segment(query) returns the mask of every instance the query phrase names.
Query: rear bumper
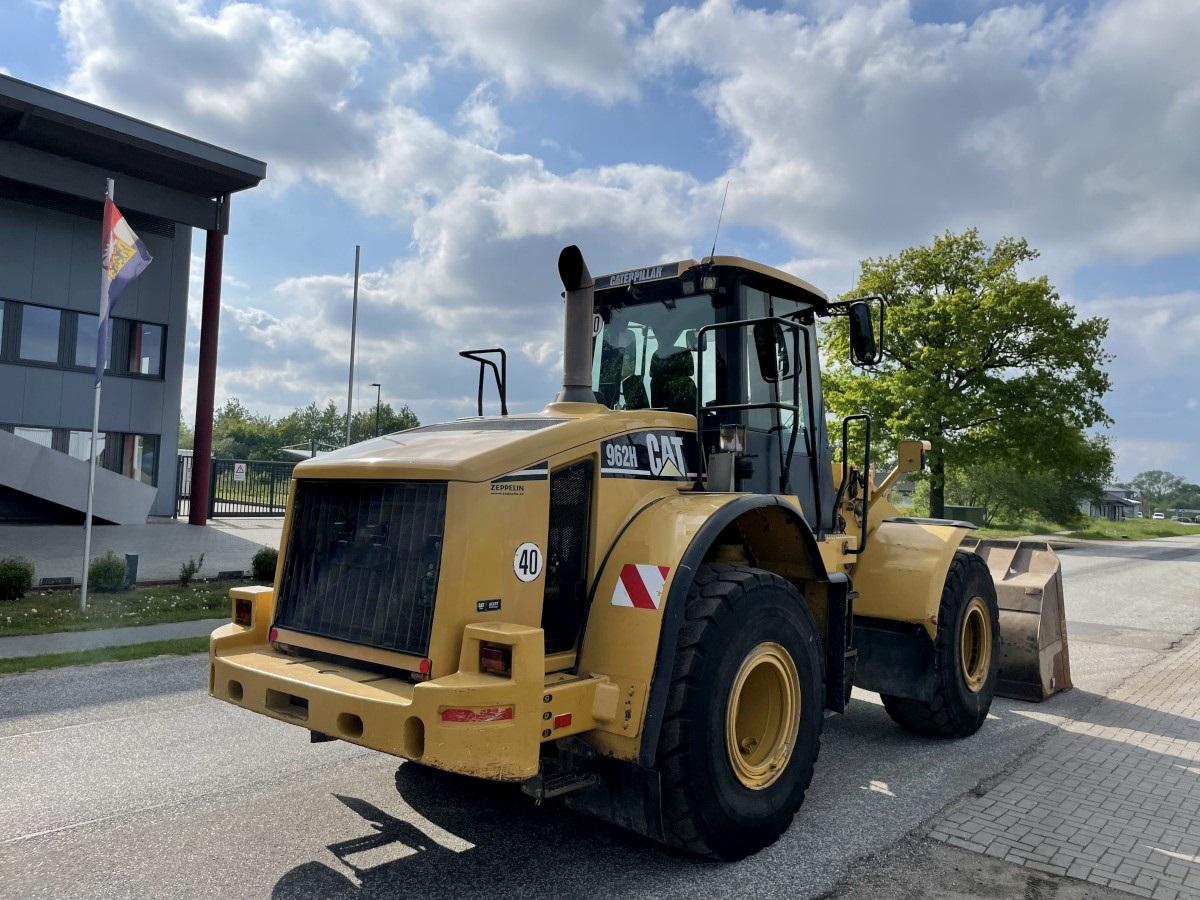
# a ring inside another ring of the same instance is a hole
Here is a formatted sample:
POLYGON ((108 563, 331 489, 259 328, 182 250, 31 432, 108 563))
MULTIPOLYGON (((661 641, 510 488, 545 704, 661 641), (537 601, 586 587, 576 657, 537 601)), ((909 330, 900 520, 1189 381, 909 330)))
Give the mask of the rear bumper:
POLYGON ((210 645, 210 695, 275 719, 441 769, 494 780, 521 781, 538 773, 541 743, 589 730, 616 715, 617 690, 602 677, 546 675, 542 629, 496 623, 466 626, 458 673, 417 683, 335 663, 277 652, 249 629, 230 624, 214 631, 210 645), (512 678, 498 676, 478 670, 479 642, 506 643, 512 647, 512 678))

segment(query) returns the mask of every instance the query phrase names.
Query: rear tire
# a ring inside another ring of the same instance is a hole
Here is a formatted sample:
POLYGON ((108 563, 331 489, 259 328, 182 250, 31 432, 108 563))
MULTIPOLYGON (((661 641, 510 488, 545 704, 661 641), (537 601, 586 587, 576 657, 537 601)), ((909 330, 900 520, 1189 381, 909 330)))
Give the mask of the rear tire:
POLYGON ((935 696, 928 702, 882 694, 884 708, 891 718, 905 729, 920 734, 960 738, 975 734, 986 719, 995 692, 999 655, 999 620, 997 599, 992 578, 984 560, 976 554, 958 550, 948 571, 940 605, 934 656, 935 696))
POLYGON ((679 635, 669 697, 658 748, 657 765, 662 777, 664 831, 667 842, 688 852, 737 861, 773 843, 788 828, 812 778, 823 721, 823 675, 819 636, 803 597, 791 583, 769 572, 744 566, 711 563, 700 568, 686 600, 685 618, 679 635))

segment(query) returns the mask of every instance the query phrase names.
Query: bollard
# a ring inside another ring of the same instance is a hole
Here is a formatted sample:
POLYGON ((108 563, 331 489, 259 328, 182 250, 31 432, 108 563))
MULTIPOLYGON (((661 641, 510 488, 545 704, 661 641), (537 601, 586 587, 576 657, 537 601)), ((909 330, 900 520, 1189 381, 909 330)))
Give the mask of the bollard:
POLYGON ((136 584, 138 567, 138 554, 131 554, 127 553, 125 556, 126 570, 124 588, 129 589, 133 588, 136 584))

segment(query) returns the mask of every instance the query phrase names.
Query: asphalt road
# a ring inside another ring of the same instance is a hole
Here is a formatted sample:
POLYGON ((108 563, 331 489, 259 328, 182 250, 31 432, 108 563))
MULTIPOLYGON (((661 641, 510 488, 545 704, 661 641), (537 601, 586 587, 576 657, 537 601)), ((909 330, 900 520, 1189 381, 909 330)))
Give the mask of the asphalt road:
POLYGON ((1092 546, 1062 552, 1075 690, 1041 705, 999 700, 983 731, 953 744, 911 737, 891 724, 874 695, 858 693, 848 714, 828 719, 814 784, 792 828, 777 844, 753 858, 731 865, 695 861, 550 804, 537 808, 515 789, 446 776, 344 743, 309 744, 306 732, 209 699, 205 693, 206 663, 202 657, 159 659, 0 677, 0 897, 271 897, 612 896, 816 896, 837 889, 849 897, 864 879, 878 879, 879 853, 910 844, 922 824, 959 796, 1016 763, 1063 717, 1080 711, 1200 624, 1200 538, 1092 546))

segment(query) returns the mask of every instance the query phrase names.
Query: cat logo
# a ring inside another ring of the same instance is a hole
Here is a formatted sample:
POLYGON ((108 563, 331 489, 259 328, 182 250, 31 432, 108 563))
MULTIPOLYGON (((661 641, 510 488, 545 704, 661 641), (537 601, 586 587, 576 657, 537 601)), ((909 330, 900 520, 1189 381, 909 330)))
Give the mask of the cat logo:
POLYGON ((601 476, 607 478, 632 478, 678 480, 695 479, 697 470, 697 453, 695 435, 689 432, 671 431, 647 431, 629 434, 603 442, 601 452, 601 476))
POLYGON ((687 467, 683 438, 677 435, 649 433, 645 436, 650 470, 655 477, 684 478, 687 467))

